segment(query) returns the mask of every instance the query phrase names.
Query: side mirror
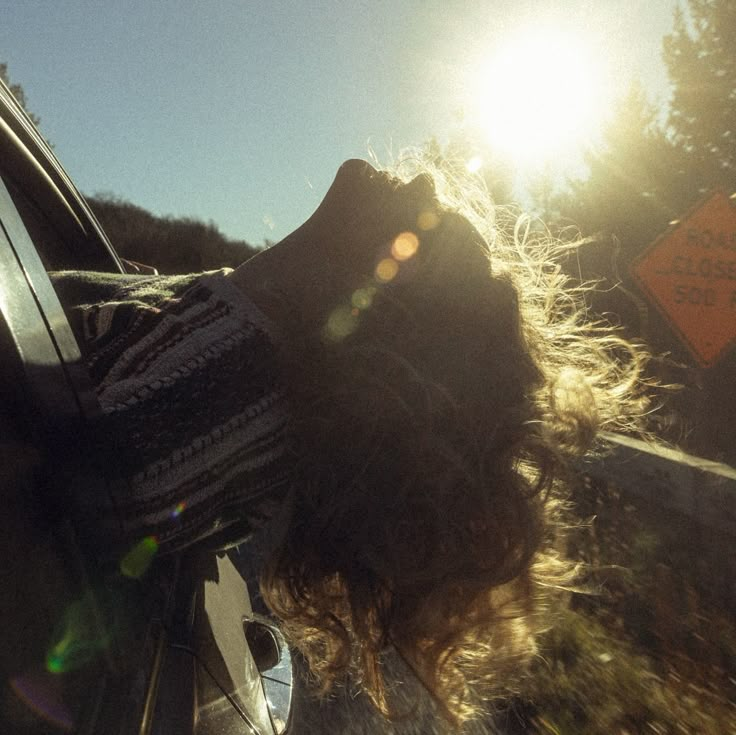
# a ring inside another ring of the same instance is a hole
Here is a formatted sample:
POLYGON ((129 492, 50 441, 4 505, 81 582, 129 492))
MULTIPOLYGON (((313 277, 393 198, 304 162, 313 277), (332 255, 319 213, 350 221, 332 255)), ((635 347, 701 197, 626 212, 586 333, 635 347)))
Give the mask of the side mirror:
POLYGON ((243 626, 245 637, 255 664, 260 676, 262 687, 268 710, 269 717, 274 735, 283 735, 286 731, 290 720, 293 679, 293 666, 290 651, 284 637, 275 625, 263 617, 255 615, 243 618, 243 626))

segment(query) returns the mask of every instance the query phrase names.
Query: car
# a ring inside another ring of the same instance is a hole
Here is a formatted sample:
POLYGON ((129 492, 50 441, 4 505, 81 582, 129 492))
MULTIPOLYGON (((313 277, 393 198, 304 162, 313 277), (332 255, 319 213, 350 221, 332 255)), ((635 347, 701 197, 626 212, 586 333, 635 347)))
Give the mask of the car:
POLYGON ((98 561, 83 529, 90 520, 80 500, 87 492, 106 499, 108 489, 89 440, 101 411, 64 308, 70 307, 55 290, 49 273, 60 269, 142 273, 146 267, 120 259, 86 202, 8 88, 0 81, 0 440, 0 491, 4 496, 1 533, 3 594, 0 603, 1 732, 30 734, 59 732, 163 735, 167 733, 287 733, 291 718, 292 665, 290 651, 276 625, 253 611, 246 584, 227 551, 216 539, 189 553, 155 559, 155 549, 141 542, 113 567, 98 561))

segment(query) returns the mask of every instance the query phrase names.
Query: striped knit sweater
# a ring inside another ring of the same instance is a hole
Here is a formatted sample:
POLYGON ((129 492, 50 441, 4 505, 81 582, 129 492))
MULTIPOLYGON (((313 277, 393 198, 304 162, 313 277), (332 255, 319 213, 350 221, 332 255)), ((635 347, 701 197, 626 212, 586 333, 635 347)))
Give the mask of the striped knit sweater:
MULTIPOLYGON (((63 302, 76 305, 68 310, 102 409, 102 420, 93 428, 98 452, 104 457, 114 505, 112 512, 96 509, 97 535, 115 534, 124 546, 151 535, 162 552, 183 548, 230 527, 242 529, 244 519, 253 526, 272 514, 285 492, 288 477, 284 438, 287 414, 284 394, 275 377, 274 348, 268 334, 273 331, 266 318, 226 276, 226 270, 195 276, 162 277, 65 272, 52 276, 63 302)), ((87 516, 94 502, 86 498, 87 516)))

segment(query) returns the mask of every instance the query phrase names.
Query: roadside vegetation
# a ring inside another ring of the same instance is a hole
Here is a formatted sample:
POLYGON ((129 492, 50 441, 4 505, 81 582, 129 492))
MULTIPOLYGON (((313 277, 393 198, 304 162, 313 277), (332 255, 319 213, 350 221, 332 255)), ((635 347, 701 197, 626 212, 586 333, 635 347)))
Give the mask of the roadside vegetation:
POLYGON ((527 689, 508 708, 501 719, 510 734, 535 733, 542 735, 615 735, 696 733, 706 735, 736 734, 736 589, 736 563, 732 552, 733 540, 678 514, 652 506, 609 485, 583 479, 572 496, 575 519, 580 525, 573 531, 571 554, 586 561, 589 572, 585 584, 590 594, 573 594, 554 627, 546 634, 527 689))

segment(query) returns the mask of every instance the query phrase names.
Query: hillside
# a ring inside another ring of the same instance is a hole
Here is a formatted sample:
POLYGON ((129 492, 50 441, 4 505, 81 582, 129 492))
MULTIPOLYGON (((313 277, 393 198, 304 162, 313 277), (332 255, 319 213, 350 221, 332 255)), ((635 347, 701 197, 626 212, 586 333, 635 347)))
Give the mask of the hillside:
POLYGON ((155 267, 163 274, 185 273, 216 269, 224 266, 235 267, 252 256, 260 249, 244 241, 232 240, 223 235, 213 222, 206 223, 192 218, 176 218, 168 216, 156 216, 139 206, 111 196, 97 195, 86 199, 121 257, 155 267))

